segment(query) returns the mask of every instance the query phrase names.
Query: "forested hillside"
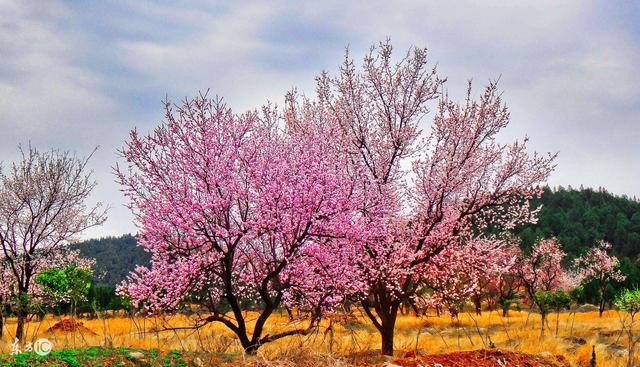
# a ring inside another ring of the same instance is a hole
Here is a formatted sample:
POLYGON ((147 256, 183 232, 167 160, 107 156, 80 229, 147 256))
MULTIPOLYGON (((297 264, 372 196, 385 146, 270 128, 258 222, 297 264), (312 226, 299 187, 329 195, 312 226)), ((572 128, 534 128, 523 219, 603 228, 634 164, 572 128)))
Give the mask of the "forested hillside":
POLYGON ((100 285, 105 285, 114 286, 120 283, 134 269, 136 265, 147 265, 150 259, 150 255, 137 245, 136 239, 130 233, 119 237, 106 237, 98 239, 92 239, 74 245, 81 253, 82 257, 93 258, 96 260, 95 271, 96 283, 100 285))
POLYGON ((538 223, 522 228, 519 233, 525 247, 529 247, 539 238, 557 237, 563 245, 564 250, 573 257, 592 246, 596 240, 603 239, 611 243, 617 256, 625 256, 635 260, 640 253, 640 203, 637 199, 614 195, 603 190, 596 191, 591 189, 576 190, 559 187, 555 189, 546 188, 542 199, 536 200, 535 205, 543 204, 538 223))

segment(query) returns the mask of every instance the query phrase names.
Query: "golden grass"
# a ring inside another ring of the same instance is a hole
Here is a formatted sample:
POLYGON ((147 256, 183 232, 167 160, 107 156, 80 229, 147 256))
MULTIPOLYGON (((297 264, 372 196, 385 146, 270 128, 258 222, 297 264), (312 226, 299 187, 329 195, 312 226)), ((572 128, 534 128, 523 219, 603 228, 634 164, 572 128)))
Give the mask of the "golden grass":
MULTIPOLYGON (((592 345, 596 347, 598 367, 617 367, 625 365, 625 357, 616 357, 607 352, 607 346, 613 343, 626 345, 626 337, 620 334, 622 314, 615 311, 607 311, 601 319, 596 312, 560 314, 560 336, 555 336, 556 315, 549 315, 549 328, 544 339, 540 339, 540 315, 512 311, 508 317, 503 317, 497 312, 484 312, 481 316, 465 313, 461 314, 458 323, 454 325, 450 317, 430 315, 425 317, 399 316, 396 326, 395 346, 399 354, 410 351, 427 354, 486 348, 492 343, 498 348, 529 353, 548 353, 564 355, 571 363, 587 366, 590 358, 592 345), (579 345, 567 339, 572 336, 586 340, 586 344, 579 345)), ((241 348, 234 335, 220 324, 210 324, 198 330, 162 330, 168 327, 178 327, 191 325, 193 320, 183 315, 178 315, 166 318, 130 318, 118 316, 101 319, 81 319, 85 326, 93 332, 53 333, 45 331, 61 319, 49 315, 41 322, 30 322, 27 326, 27 336, 32 339, 45 337, 53 341, 55 349, 91 346, 109 346, 148 349, 197 351, 218 354, 235 354, 242 359, 241 348)), ((296 365, 296 358, 301 355, 327 361, 327 365, 340 365, 340 360, 352 361, 362 359, 373 360, 380 345, 380 337, 371 324, 361 314, 349 323, 336 323, 332 329, 328 329, 329 322, 325 321, 317 332, 311 335, 288 337, 266 345, 259 350, 257 361, 286 361, 279 365, 296 365)), ((272 333, 296 327, 305 327, 303 320, 297 324, 289 322, 286 314, 274 314, 268 322, 265 332, 272 333)), ((10 318, 5 335, 0 341, 0 349, 6 353, 10 351, 12 333, 15 329, 15 320, 10 318)), ((255 318, 255 314, 248 312, 246 318, 255 318)))

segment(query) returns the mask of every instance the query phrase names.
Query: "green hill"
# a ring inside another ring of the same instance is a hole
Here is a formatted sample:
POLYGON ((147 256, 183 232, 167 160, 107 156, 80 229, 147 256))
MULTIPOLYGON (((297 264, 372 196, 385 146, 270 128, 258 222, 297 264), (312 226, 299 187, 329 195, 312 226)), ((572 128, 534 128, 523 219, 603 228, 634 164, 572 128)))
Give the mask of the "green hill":
POLYGON ((539 216, 538 223, 526 226, 517 231, 525 247, 529 247, 539 238, 547 238, 553 236, 559 239, 567 253, 572 256, 577 256, 590 247, 598 240, 603 239, 612 243, 615 254, 635 260, 640 253, 640 203, 637 199, 624 196, 616 196, 603 190, 581 189, 579 190, 560 188, 554 189, 546 188, 542 198, 536 200, 533 204, 543 206, 539 216))
POLYGON ((98 239, 93 239, 74 244, 72 247, 79 250, 83 257, 92 258, 96 260, 96 264, 94 268, 96 277, 95 281, 99 285, 117 286, 137 265, 148 265, 150 260, 150 254, 146 252, 139 246, 138 248, 136 238, 129 234, 118 237, 106 237, 98 239))

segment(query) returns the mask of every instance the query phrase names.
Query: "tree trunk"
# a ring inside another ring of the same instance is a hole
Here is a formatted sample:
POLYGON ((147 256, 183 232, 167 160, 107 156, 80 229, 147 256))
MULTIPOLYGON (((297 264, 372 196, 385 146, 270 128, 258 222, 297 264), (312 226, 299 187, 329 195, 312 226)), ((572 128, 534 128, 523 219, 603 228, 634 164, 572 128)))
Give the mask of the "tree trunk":
POLYGON ((260 346, 260 344, 256 343, 251 344, 251 343, 247 345, 243 345, 244 350, 247 355, 252 355, 252 356, 256 355, 258 350, 260 346))
POLYGON ((545 331, 546 315, 547 317, 546 312, 541 312, 541 333, 540 337, 543 338, 545 334, 545 331))
POLYGON ((27 316, 25 311, 20 309, 17 313, 17 324, 15 338, 16 338, 21 341, 23 340, 24 332, 24 328, 27 316))
POLYGON ((559 334, 559 325, 560 313, 559 311, 555 314, 557 315, 556 322, 556 328, 555 332, 556 338, 559 334))
POLYGON ((26 321, 28 316, 29 308, 29 301, 28 288, 19 286, 16 299, 15 313, 17 318, 17 322, 15 338, 22 342, 24 335, 26 321))
POLYGON ((601 280, 599 288, 599 294, 600 298, 599 303, 599 317, 602 317, 603 315, 604 310, 605 306, 605 298, 604 296, 605 292, 605 288, 606 284, 601 280))
POLYGON ((394 336, 395 322, 395 318, 393 318, 392 322, 387 323, 383 322, 382 327, 380 331, 382 340, 381 341, 381 350, 383 355, 389 356, 393 356, 394 348, 394 336))
POLYGON ((475 307, 475 311, 478 316, 479 316, 482 314, 481 303, 481 298, 479 297, 474 297, 473 302, 475 307))
POLYGON ((411 308, 412 308, 414 312, 416 317, 418 317, 422 314, 421 313, 416 304, 415 303, 411 303, 411 308))
POLYGON ((2 309, 3 307, 4 306, 0 305, 0 338, 1 340, 3 336, 4 326, 4 310, 2 309))
POLYGON ((384 306, 376 309, 376 311, 380 317, 380 325, 379 329, 381 336, 381 350, 383 355, 389 356, 393 356, 394 348, 394 338, 395 324, 397 319, 398 309, 400 305, 399 303, 394 303, 390 305, 382 305, 384 306))
MULTIPOLYGON (((389 356, 393 356, 394 346, 394 334, 398 311, 401 305, 399 301, 395 300, 389 302, 388 299, 384 302, 376 303, 373 308, 375 311, 376 315, 373 314, 371 307, 372 305, 365 301, 362 302, 365 312, 381 335, 381 351, 383 355, 389 356)), ((382 300, 384 296, 377 298, 382 300)))

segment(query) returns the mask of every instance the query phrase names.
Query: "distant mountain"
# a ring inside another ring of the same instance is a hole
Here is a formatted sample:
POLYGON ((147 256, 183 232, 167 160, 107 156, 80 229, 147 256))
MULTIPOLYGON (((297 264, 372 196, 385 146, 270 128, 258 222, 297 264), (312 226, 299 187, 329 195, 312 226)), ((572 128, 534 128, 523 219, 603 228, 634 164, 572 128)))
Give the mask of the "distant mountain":
POLYGON ((136 239, 132 235, 128 234, 118 237, 106 237, 98 239, 93 239, 74 244, 72 248, 79 250, 82 256, 88 258, 92 258, 96 260, 96 264, 94 268, 97 284, 102 285, 116 286, 138 265, 148 265, 150 260, 150 254, 146 252, 140 247, 138 247, 136 239))

